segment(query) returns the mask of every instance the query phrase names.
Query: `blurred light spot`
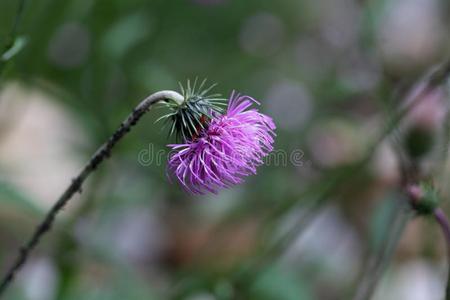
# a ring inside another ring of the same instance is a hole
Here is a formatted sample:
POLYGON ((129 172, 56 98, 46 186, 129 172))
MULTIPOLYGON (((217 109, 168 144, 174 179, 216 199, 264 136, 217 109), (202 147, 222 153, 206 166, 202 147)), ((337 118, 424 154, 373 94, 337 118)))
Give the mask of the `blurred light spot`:
POLYGON ((340 49, 348 48, 355 44, 357 40, 360 28, 359 24, 360 18, 360 12, 354 0, 323 0, 321 1, 317 1, 321 11, 320 22, 320 29, 323 37, 332 47, 340 49))
POLYGON ((392 144, 389 142, 384 142, 379 145, 374 154, 370 166, 371 172, 382 182, 392 185, 398 183, 400 178, 398 156, 393 148, 392 144))
MULTIPOLYGON (((444 124, 449 110, 448 100, 446 91, 442 89, 434 89, 434 90, 424 95, 421 100, 414 104, 405 119, 405 124, 410 126, 414 125, 432 129, 438 129, 444 124)), ((411 105, 411 103, 415 98, 413 93, 403 105, 411 105)), ((419 86, 417 92, 423 91, 423 86, 419 86)))
POLYGON ((197 205, 193 206, 197 214, 205 221, 216 222, 222 218, 223 218, 239 205, 244 193, 242 186, 238 186, 238 187, 231 189, 223 191, 217 195, 210 195, 204 196, 206 201, 199 201, 197 205))
MULTIPOLYGON (((329 206, 316 216, 311 225, 301 234, 298 237, 283 257, 283 262, 289 266, 299 262, 306 264, 315 264, 319 261, 326 268, 326 272, 322 272, 325 280, 339 280, 339 283, 349 283, 352 279, 354 273, 358 271, 362 248, 359 245, 358 234, 343 216, 339 209, 333 206, 329 206)), ((293 226, 289 223, 295 223, 299 217, 299 212, 295 211, 286 222, 286 228, 293 226)))
POLYGON ((274 119, 276 124, 278 124, 281 128, 293 130, 297 129, 306 123, 310 119, 313 109, 313 101, 311 96, 304 86, 299 83, 287 81, 281 81, 271 87, 266 97, 268 102, 267 107, 274 119))
POLYGON ((284 27, 282 21, 277 17, 268 13, 259 13, 248 18, 245 22, 240 33, 240 45, 248 53, 259 56, 268 56, 276 53, 282 45, 284 37, 284 27))
POLYGON ((396 67, 408 69, 427 62, 439 51, 445 38, 445 30, 443 26, 442 17, 438 0, 405 0, 403 1, 390 1, 379 27, 378 31, 378 46, 386 62, 396 67))
POLYGON ((342 60, 343 65, 339 69, 339 74, 342 79, 342 83, 349 89, 354 92, 361 92, 368 91, 376 87, 381 77, 380 67, 378 62, 373 60, 373 58, 367 57, 359 53, 349 53, 343 62, 342 60))
POLYGON ((107 31, 102 40, 102 49, 105 54, 112 58, 117 59, 125 55, 128 51, 148 37, 153 29, 153 27, 148 16, 140 12, 131 15, 127 15, 122 19, 117 22, 107 31))
POLYGON ((319 165, 326 167, 334 167, 352 162, 361 157, 364 151, 364 135, 359 132, 357 127, 343 120, 329 120, 319 124, 310 131, 308 135, 308 146, 310 149, 311 155, 319 165))
POLYGON ((89 32, 84 25, 77 23, 66 23, 59 28, 50 40, 48 51, 48 58, 51 63, 63 68, 73 68, 82 65, 88 58, 90 47, 90 36, 89 32))
POLYGON ((416 300, 440 300, 444 298, 445 286, 443 280, 444 276, 440 269, 427 262, 418 260, 399 265, 400 264, 393 264, 388 276, 384 276, 382 281, 375 293, 374 300, 397 300, 401 299, 416 300))
POLYGON ((138 263, 148 260, 156 260, 161 253, 165 245, 167 239, 165 231, 160 221, 153 215, 149 211, 145 209, 134 208, 126 211, 121 220, 115 222, 117 227, 110 232, 112 241, 115 241, 115 248, 118 252, 120 257, 127 257, 130 261, 138 263))
POLYGON ((207 293, 199 293, 188 297, 186 300, 215 300, 217 299, 214 295, 207 293))
POLYGON ((8 171, 8 181, 26 192, 41 206, 46 207, 53 204, 55 200, 82 166, 83 160, 75 155, 74 147, 81 147, 86 145, 86 138, 72 116, 47 95, 36 90, 26 91, 19 86, 11 84, 4 89, 0 95, 0 102, 7 99, 11 101, 17 108, 10 111, 20 111, 20 115, 14 116, 14 125, 9 129, 8 134, 4 136, 0 145, 0 165, 8 171))
POLYGON ((297 63, 300 71, 306 79, 321 79, 329 70, 336 62, 335 52, 330 51, 330 48, 321 41, 310 38, 301 38, 298 42, 294 49, 294 56, 297 63))
POLYGON ((26 265, 24 270, 20 274, 20 280, 23 285, 24 290, 26 295, 26 299, 33 300, 45 300, 54 299, 56 286, 57 282, 57 278, 54 266, 50 260, 41 258, 37 260, 32 261, 26 265))

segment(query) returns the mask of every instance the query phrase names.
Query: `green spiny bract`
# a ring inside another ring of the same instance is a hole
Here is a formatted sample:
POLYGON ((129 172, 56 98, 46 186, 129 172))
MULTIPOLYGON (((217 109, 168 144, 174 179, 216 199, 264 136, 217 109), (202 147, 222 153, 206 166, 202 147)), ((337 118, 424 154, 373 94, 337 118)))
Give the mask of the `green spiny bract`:
POLYGON ((211 90, 217 85, 215 84, 205 88, 206 79, 202 81, 197 88, 197 78, 192 85, 188 79, 186 87, 185 89, 180 83, 181 92, 184 98, 184 102, 180 105, 170 101, 164 103, 164 105, 170 109, 169 113, 159 118, 157 121, 164 120, 170 124, 169 135, 176 135, 177 138, 180 138, 184 141, 190 140, 198 135, 200 131, 204 129, 207 125, 206 119, 208 120, 213 118, 215 114, 221 114, 227 105, 225 98, 222 98, 220 94, 210 94, 211 90))

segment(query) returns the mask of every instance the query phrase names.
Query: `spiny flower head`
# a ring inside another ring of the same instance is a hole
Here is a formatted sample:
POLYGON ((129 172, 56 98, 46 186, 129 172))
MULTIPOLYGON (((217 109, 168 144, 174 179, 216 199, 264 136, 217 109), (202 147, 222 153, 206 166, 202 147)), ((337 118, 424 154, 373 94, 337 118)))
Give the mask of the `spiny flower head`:
POLYGON ((216 86, 216 83, 206 88, 205 89, 206 79, 204 80, 197 86, 197 80, 196 78, 192 86, 189 80, 187 82, 186 89, 180 84, 181 92, 184 98, 184 102, 180 105, 172 101, 165 102, 164 105, 170 109, 169 113, 161 117, 156 121, 165 120, 172 125, 170 127, 169 135, 176 135, 177 139, 185 140, 192 139, 192 137, 196 136, 198 131, 205 129, 205 118, 212 119, 214 114, 223 112, 223 107, 226 106, 226 99, 222 98, 220 94, 210 94, 211 90, 216 86))
POLYGON ((197 133, 180 144, 169 145, 174 152, 169 158, 168 169, 171 176, 175 177, 188 192, 195 194, 204 194, 208 192, 217 193, 219 189, 226 188, 243 182, 245 176, 256 174, 257 167, 263 164, 263 158, 273 150, 275 124, 271 118, 258 112, 256 108, 250 108, 254 104, 260 104, 250 96, 242 96, 232 93, 226 113, 222 115, 216 112, 212 112, 212 117, 197 133))

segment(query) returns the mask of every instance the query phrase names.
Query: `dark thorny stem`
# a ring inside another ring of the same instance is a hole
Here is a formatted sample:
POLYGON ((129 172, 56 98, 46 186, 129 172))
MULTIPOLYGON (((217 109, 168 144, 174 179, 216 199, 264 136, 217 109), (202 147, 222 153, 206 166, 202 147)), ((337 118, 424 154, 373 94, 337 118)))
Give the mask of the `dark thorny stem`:
POLYGON ((440 226, 446 242, 447 246, 447 257, 449 268, 447 278, 445 297, 446 300, 450 300, 450 225, 448 220, 444 212, 441 208, 437 208, 434 212, 434 216, 436 220, 440 226))
POLYGON ((131 129, 151 107, 153 105, 161 101, 167 101, 171 100, 181 104, 184 100, 182 95, 172 91, 161 91, 151 95, 142 101, 133 111, 121 124, 117 130, 113 134, 95 153, 77 176, 73 178, 70 184, 51 209, 47 214, 44 219, 36 228, 30 239, 22 246, 13 264, 7 271, 0 283, 0 298, 14 278, 19 269, 24 265, 30 253, 36 246, 44 234, 48 232, 51 228, 56 216, 76 193, 81 193, 83 183, 92 172, 106 159, 110 156, 113 148, 131 129))

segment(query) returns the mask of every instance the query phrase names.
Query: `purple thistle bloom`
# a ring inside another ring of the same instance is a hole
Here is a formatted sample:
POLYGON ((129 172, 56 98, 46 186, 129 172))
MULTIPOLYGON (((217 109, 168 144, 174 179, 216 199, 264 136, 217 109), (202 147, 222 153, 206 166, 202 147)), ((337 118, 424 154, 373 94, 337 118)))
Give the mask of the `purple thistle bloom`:
POLYGON ((275 124, 271 118, 263 114, 259 113, 257 109, 249 109, 253 103, 260 104, 251 97, 237 95, 233 93, 230 98, 227 112, 223 115, 216 114, 206 127, 199 132, 197 136, 180 144, 167 145, 175 152, 169 157, 168 172, 177 179, 187 191, 193 194, 204 194, 208 192, 217 193, 219 189, 226 188, 243 182, 244 177, 256 173, 256 168, 263 163, 263 158, 273 150, 275 124))

